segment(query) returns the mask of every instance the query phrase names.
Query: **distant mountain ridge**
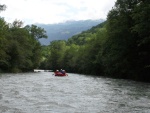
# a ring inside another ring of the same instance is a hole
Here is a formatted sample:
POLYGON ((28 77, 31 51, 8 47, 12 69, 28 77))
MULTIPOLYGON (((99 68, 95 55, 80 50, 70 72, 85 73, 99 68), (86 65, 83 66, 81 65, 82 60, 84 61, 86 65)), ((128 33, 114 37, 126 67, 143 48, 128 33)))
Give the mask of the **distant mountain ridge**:
POLYGON ((97 25, 105 21, 102 19, 98 19, 100 20, 88 20, 72 21, 67 21, 63 23, 53 24, 37 24, 37 26, 38 26, 45 29, 47 33, 48 37, 47 39, 39 39, 40 43, 43 45, 49 45, 51 41, 58 40, 67 40, 67 39, 72 37, 73 36, 89 29, 92 27, 97 25))

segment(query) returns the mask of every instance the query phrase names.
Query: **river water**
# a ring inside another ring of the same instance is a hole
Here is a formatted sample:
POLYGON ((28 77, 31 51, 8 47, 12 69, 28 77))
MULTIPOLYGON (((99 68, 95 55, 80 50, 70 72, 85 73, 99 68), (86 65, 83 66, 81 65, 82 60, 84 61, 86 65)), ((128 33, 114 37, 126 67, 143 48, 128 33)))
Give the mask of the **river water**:
POLYGON ((56 77, 52 75, 52 72, 40 72, 36 73, 32 73, 10 74, 0 74, 0 113, 150 113, 150 83, 144 83, 126 80, 119 80, 115 79, 98 77, 94 77, 76 74, 69 73, 69 76, 63 77, 56 77))

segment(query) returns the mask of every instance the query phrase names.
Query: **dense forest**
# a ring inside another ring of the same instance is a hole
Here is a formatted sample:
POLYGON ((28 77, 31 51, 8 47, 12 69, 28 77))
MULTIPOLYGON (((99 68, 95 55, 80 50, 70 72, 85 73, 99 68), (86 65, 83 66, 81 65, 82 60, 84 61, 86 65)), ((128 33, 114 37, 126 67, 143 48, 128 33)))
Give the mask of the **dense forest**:
POLYGON ((83 73, 92 75, 113 77, 116 78, 120 78, 137 80, 150 82, 150 46, 150 0, 117 0, 114 7, 108 13, 106 21, 90 29, 72 37, 67 40, 68 41, 62 40, 53 41, 47 46, 41 46, 37 39, 39 38, 46 37, 44 30, 33 25, 31 26, 21 27, 21 22, 16 20, 13 24, 9 25, 1 18, 0 23, 1 27, 0 34, 0 67, 1 71, 7 70, 8 71, 18 70, 24 71, 32 69, 38 67, 44 69, 50 69, 54 70, 59 69, 64 69, 68 72, 79 73, 83 73), (43 35, 36 35, 40 32, 43 35), (36 31, 38 32, 33 32, 32 28, 36 31))

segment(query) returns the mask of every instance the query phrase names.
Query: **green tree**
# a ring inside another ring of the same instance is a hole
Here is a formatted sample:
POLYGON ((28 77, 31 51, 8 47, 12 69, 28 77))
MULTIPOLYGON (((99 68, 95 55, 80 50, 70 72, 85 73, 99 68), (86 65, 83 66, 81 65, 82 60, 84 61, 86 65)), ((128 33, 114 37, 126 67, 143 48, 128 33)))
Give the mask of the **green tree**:
POLYGON ((9 62, 10 64, 9 71, 14 72, 26 71, 30 69, 31 69, 32 65, 31 57, 32 55, 31 44, 29 38, 30 37, 28 32, 25 30, 27 29, 21 28, 23 24, 22 23, 21 21, 15 21, 10 25, 11 27, 9 29, 9 35, 7 36, 7 40, 9 40, 7 48, 7 51, 6 51, 9 56, 9 62))
POLYGON ((136 4, 134 10, 132 14, 132 19, 134 20, 134 24, 132 28, 132 33, 135 35, 136 39, 136 47, 137 55, 136 53, 137 57, 136 57, 137 59, 136 64, 137 72, 139 73, 140 77, 140 79, 146 80, 150 80, 149 73, 150 75, 150 59, 149 61, 150 55, 150 24, 150 1, 148 0, 139 0, 137 4, 137 6, 136 4))
POLYGON ((32 50, 32 56, 31 58, 33 65, 32 69, 33 68, 37 68, 39 67, 41 62, 42 62, 42 50, 40 42, 39 43, 38 39, 43 38, 47 38, 47 36, 46 31, 42 28, 35 26, 37 25, 32 25, 30 26, 28 25, 23 28, 26 29, 27 32, 28 30, 29 36, 29 40, 31 44, 32 45, 30 49, 32 50))
POLYGON ((66 46, 66 50, 64 55, 63 60, 64 67, 62 67, 68 70, 68 71, 77 72, 78 70, 76 69, 78 69, 77 65, 78 65, 77 59, 78 49, 79 51, 79 46, 74 44, 69 45, 71 46, 66 46))
POLYGON ((105 67, 105 71, 108 75, 123 78, 129 78, 141 80, 147 78, 148 78, 146 73, 150 73, 147 71, 149 68, 149 61, 148 59, 149 55, 149 51, 146 50, 146 48, 149 48, 149 29, 148 31, 149 25, 149 1, 137 0, 117 0, 117 1, 114 8, 108 13, 107 20, 108 24, 107 22, 108 39, 104 47, 105 48, 103 52, 103 59, 105 67), (145 76, 142 77, 142 72, 145 76))
POLYGON ((135 73, 133 68, 134 66, 134 62, 133 58, 135 57, 135 48, 134 37, 131 32, 131 28, 133 25, 133 21, 131 17, 132 12, 135 4, 136 4, 136 0, 131 1, 127 0, 117 0, 117 1, 114 8, 108 13, 107 20, 108 24, 107 22, 108 39, 105 45, 106 45, 103 54, 103 59, 105 67, 105 73, 107 73, 107 75, 114 76, 114 77, 127 78, 134 76, 133 73, 135 73))
POLYGON ((32 26, 27 25, 26 27, 25 25, 25 29, 27 29, 29 31, 30 35, 36 39, 44 38, 48 38, 47 37, 46 31, 42 28, 35 25, 30 25, 32 26))
POLYGON ((8 42, 6 38, 9 33, 9 27, 5 20, 2 18, 0 18, 0 71, 5 70, 7 70, 9 66, 9 61, 8 63, 9 56, 6 51, 7 51, 8 42))
POLYGON ((43 28, 35 27, 33 24, 30 28, 30 26, 26 27, 28 26, 23 27, 23 22, 19 20, 15 20, 12 24, 8 24, 3 18, 0 18, 0 71, 19 72, 24 71, 28 71, 38 67, 39 66, 42 59, 41 45, 37 39, 42 38, 46 38, 47 36, 43 28), (27 29, 28 28, 30 29, 27 29))
POLYGON ((51 53, 49 58, 48 61, 49 65, 50 63, 49 68, 50 68, 54 70, 59 69, 64 67, 63 60, 64 54, 66 50, 66 43, 67 42, 63 41, 59 40, 61 41, 52 41, 50 45, 50 53, 51 53))

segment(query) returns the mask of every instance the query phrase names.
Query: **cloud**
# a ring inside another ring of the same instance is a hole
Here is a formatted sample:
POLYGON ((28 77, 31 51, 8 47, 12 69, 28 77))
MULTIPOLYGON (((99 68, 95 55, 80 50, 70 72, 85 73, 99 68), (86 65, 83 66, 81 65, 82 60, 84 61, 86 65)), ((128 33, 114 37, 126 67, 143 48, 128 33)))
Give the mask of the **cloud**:
POLYGON ((44 23, 46 24, 62 22, 68 20, 77 20, 96 19, 106 19, 107 14, 110 9, 114 6, 116 0, 1 0, 1 4, 5 4, 7 7, 6 11, 1 12, 1 16, 5 18, 7 22, 12 22, 16 19, 21 20, 26 24, 40 23, 44 23))

